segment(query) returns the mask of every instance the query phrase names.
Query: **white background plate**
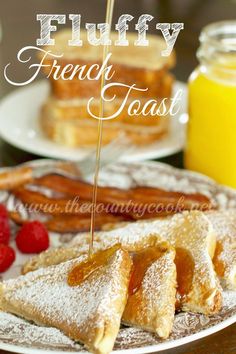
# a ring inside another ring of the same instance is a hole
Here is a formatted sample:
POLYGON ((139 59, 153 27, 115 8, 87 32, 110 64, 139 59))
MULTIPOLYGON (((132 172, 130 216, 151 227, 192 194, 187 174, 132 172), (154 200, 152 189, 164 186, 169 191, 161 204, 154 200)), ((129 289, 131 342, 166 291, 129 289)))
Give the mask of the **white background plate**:
MULTIPOLYGON (((2 100, 0 104, 0 135, 5 141, 16 147, 34 154, 47 157, 81 161, 91 150, 83 148, 76 149, 65 147, 51 141, 44 136, 39 126, 38 122, 39 112, 42 105, 48 96, 49 92, 49 86, 47 81, 43 80, 35 83, 27 87, 19 88, 2 100)), ((161 158, 178 152, 184 147, 185 135, 185 124, 181 123, 183 120, 186 124, 186 110, 187 92, 186 85, 177 81, 174 87, 174 92, 182 88, 183 92, 181 111, 179 115, 171 119, 171 125, 169 133, 159 141, 150 145, 142 147, 137 147, 133 150, 127 153, 121 160, 126 161, 139 161, 147 159, 161 158)))

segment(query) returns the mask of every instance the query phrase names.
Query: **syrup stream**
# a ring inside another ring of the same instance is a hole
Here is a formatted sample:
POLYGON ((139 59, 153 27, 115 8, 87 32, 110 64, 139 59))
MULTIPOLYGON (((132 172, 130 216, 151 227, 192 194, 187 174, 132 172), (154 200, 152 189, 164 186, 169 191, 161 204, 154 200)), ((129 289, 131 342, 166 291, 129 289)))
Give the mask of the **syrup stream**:
MULTIPOLYGON (((89 256, 91 256, 93 252, 94 235, 95 227, 95 215, 97 199, 98 179, 100 165, 101 149, 102 139, 103 123, 103 119, 98 119, 98 136, 96 150, 96 158, 93 189, 92 202, 92 211, 91 216, 90 235, 89 256)), ((114 2, 116 0, 107 0, 106 16, 106 20, 105 22, 109 24, 109 31, 111 31, 112 17, 113 16, 114 2)), ((101 97, 100 98, 99 117, 102 118, 104 115, 104 103, 101 97)), ((107 56, 109 46, 105 45, 103 49, 103 57, 102 59, 104 63, 107 56)), ((101 81, 101 93, 105 83, 105 69, 102 74, 101 81)))

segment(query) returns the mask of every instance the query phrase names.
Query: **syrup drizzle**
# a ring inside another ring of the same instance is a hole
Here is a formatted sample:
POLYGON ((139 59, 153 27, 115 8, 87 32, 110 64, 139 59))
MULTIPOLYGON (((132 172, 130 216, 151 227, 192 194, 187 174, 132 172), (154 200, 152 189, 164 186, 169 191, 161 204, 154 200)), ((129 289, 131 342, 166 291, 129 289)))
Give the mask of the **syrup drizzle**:
POLYGON ((176 309, 180 310, 182 302, 186 301, 188 295, 192 288, 193 282, 194 270, 195 264, 190 252, 187 250, 183 248, 176 247, 175 250, 176 250, 176 254, 175 261, 177 272, 177 290, 176 309))
POLYGON ((105 250, 100 251, 92 255, 87 259, 83 262, 74 267, 70 272, 68 276, 67 282, 69 286, 74 287, 74 286, 78 286, 82 283, 101 267, 106 265, 114 254, 119 250, 121 249, 121 244, 117 244, 112 247, 105 250))
MULTIPOLYGON (((97 199, 98 181, 99 170, 100 166, 101 148, 102 142, 103 120, 99 118, 98 123, 98 136, 96 150, 96 158, 93 189, 92 202, 92 209, 91 218, 90 233, 89 256, 91 257, 93 250, 94 237, 95 225, 95 215, 97 199)), ((109 25, 109 31, 111 31, 111 27, 114 5, 114 0, 107 0, 106 17, 106 21, 109 25)), ((100 98, 99 117, 102 118, 104 117, 104 103, 101 97, 100 98)), ((109 45, 105 45, 103 49, 103 63, 107 57, 109 45)), ((105 83, 105 70, 103 70, 101 81, 101 93, 105 83)))

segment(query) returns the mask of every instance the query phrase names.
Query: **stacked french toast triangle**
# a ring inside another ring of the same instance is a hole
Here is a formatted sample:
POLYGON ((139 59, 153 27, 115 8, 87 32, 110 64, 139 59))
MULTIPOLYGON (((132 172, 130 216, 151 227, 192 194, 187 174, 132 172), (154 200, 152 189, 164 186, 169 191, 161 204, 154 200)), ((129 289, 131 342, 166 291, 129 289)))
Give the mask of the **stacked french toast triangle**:
POLYGON ((235 221, 235 210, 223 211, 213 211, 205 213, 198 211, 183 212, 167 218, 162 218, 117 226, 111 230, 95 233, 94 254, 88 257, 89 234, 79 235, 63 248, 52 249, 35 257, 25 264, 23 270, 24 275, 16 279, 2 282, 0 293, 0 307, 2 311, 9 312, 41 325, 51 326, 59 329, 71 338, 84 344, 86 348, 95 353, 109 353, 112 349, 121 324, 129 325, 153 332, 163 339, 168 338, 171 332, 176 311, 189 311, 210 315, 220 312, 222 305, 222 290, 220 279, 229 288, 236 289, 235 221), (229 255, 227 263, 225 254, 229 255))

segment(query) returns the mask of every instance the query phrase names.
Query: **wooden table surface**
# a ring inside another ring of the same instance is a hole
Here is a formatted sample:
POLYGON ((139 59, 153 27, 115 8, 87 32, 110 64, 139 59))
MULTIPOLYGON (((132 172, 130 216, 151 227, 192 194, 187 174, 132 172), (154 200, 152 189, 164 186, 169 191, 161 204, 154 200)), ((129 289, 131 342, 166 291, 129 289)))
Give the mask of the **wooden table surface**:
MULTIPOLYGON (((236 18, 236 0, 230 0, 157 0, 118 0, 115 7, 114 16, 115 21, 122 13, 129 13, 137 18, 140 14, 149 13, 155 17, 155 22, 185 22, 185 30, 180 35, 175 46, 178 61, 174 72, 177 78, 182 81, 186 81, 190 73, 197 64, 195 53, 198 46, 198 39, 199 33, 202 27, 210 22, 221 20, 236 18)), ((67 1, 59 0, 39 0, 41 1, 27 0, 22 1, 16 0, 10 0, 4 1, 0 0, 0 17, 3 33, 3 39, 0 45, 0 66, 1 70, 0 89, 0 98, 14 89, 11 85, 7 84, 2 75, 3 68, 9 61, 14 61, 18 50, 26 45, 35 45, 35 41, 39 34, 39 25, 36 20, 36 13, 81 13, 83 23, 87 21, 93 22, 103 21, 106 1, 104 0, 71 0, 67 1)), ((178 348, 165 351, 164 354, 230 354, 236 353, 236 324, 208 337, 178 348)), ((0 140, 0 166, 12 166, 22 162, 37 158, 37 156, 26 153, 11 146, 0 140)), ((178 154, 167 158, 163 160, 177 167, 182 167, 182 154, 178 154)), ((22 69, 15 66, 14 76, 16 80, 24 80, 27 76, 27 72, 22 69)), ((154 26, 151 26, 151 31, 155 32, 154 26)), ((0 350, 0 354, 8 353, 0 350)))

